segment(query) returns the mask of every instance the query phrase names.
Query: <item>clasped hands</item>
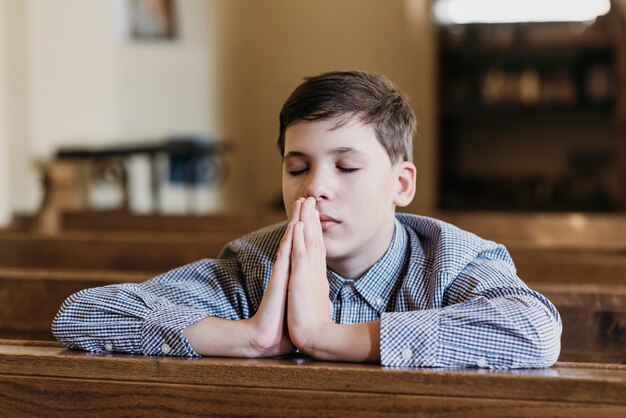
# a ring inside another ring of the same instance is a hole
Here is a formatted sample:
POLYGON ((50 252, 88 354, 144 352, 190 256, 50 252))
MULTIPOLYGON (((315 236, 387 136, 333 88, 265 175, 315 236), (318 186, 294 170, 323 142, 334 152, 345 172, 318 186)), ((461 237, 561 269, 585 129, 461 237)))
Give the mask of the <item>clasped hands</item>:
POLYGON ((300 198, 294 204, 294 209, 279 248, 273 270, 261 302, 253 317, 243 320, 231 320, 210 316, 185 328, 183 333, 195 351, 201 355, 247 357, 267 357, 288 354, 297 348, 316 359, 329 360, 380 362, 380 320, 351 324, 335 324, 331 318, 331 303, 329 299, 329 287, 326 272, 326 251, 322 229, 314 198, 300 198))
POLYGON ((297 347, 303 352, 317 358, 330 358, 329 341, 337 327, 331 320, 331 302, 329 298, 329 287, 326 272, 326 251, 322 229, 314 198, 300 198, 294 204, 293 211, 280 245, 272 273, 259 308, 254 316, 249 319, 251 348, 256 356, 273 356, 286 354, 293 351, 297 347))

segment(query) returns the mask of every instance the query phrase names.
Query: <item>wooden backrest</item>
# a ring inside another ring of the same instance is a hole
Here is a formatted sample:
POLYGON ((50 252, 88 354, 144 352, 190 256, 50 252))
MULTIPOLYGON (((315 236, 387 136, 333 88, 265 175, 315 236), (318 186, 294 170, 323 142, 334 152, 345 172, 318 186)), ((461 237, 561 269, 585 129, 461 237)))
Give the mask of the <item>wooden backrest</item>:
POLYGON ((51 322, 65 299, 72 294, 80 290, 93 287, 98 287, 116 283, 141 282, 155 276, 155 272, 92 271, 28 269, 12 269, 0 268, 0 338, 37 339, 49 340, 53 339, 51 331, 51 322))
POLYGON ((229 232, 241 235, 261 228, 265 226, 285 220, 286 214, 278 212, 270 212, 254 216, 241 214, 191 215, 171 215, 149 214, 139 215, 121 211, 77 211, 63 213, 61 218, 62 232, 79 231, 143 231, 189 233, 214 233, 229 232))
POLYGON ((435 214, 436 217, 456 225, 463 229, 473 232, 484 238, 500 242, 515 248, 544 248, 614 250, 626 250, 626 215, 622 214, 545 213, 496 213, 480 212, 476 213, 450 212, 435 214))
MULTIPOLYGON (((163 272, 176 267, 205 258, 215 258, 227 242, 236 238, 236 234, 209 234, 203 235, 147 233, 69 233, 58 237, 46 237, 30 234, 0 233, 0 268, 27 268, 113 270, 163 272)), ((525 281, 535 283, 601 283, 626 284, 626 250, 613 250, 553 249, 509 246, 509 250, 517 266, 519 276, 525 281)))
POLYGON ((60 416, 78 412, 90 416, 186 415, 309 416, 402 415, 440 417, 460 414, 464 416, 623 416, 626 412, 626 368, 618 365, 557 364, 554 368, 531 370, 436 369, 389 369, 377 365, 317 362, 301 357, 282 359, 249 359, 151 357, 114 354, 93 354, 66 351, 58 347, 0 340, 0 402, 4 414, 60 416))
MULTIPOLYGON (((432 216, 454 224, 485 238, 516 247, 558 248, 626 249, 626 214, 543 213, 460 212, 435 212, 432 216)), ((230 232, 240 235, 285 219, 283 212, 269 212, 253 216, 238 214, 204 215, 160 215, 156 214, 138 215, 120 211, 75 211, 62 213, 61 227, 62 233, 74 231, 140 231, 190 233, 211 233, 230 232)), ((26 217, 21 216, 15 223, 16 227, 27 228, 28 223, 26 217)))
POLYGON ((31 234, 6 233, 0 234, 0 267, 17 267, 67 269, 131 270, 136 271, 164 271, 205 258, 216 258, 226 243, 238 236, 233 233, 195 235, 140 233, 112 233, 74 233, 56 237, 50 237, 31 234))

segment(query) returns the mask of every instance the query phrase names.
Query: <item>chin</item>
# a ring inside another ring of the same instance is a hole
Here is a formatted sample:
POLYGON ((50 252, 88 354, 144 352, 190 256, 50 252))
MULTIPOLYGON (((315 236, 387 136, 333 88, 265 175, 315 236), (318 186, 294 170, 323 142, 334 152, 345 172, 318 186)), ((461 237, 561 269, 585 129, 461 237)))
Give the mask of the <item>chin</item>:
POLYGON ((327 260, 331 260, 344 259, 348 256, 349 252, 347 247, 346 247, 345 243, 341 244, 335 241, 330 242, 325 238, 326 252, 326 256, 327 260))

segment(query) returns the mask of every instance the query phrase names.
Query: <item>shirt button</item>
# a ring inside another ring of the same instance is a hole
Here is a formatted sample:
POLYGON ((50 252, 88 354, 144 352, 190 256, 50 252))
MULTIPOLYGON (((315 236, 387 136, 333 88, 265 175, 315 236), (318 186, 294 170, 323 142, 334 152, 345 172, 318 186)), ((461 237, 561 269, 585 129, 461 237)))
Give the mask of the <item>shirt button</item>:
POLYGON ((481 368, 485 368, 489 365, 488 364, 486 360, 487 359, 481 358, 477 360, 476 365, 481 368))
POLYGON ((412 357, 412 351, 410 348, 406 348, 402 350, 401 355, 403 359, 408 360, 412 357))
POLYGON ((384 304, 384 300, 382 298, 378 298, 376 302, 379 307, 380 307, 384 304))
POLYGON ((346 293, 351 295, 352 294, 355 292, 355 289, 353 285, 348 285, 345 287, 345 291, 346 293))
POLYGON ((164 343, 161 348, 162 353, 166 355, 171 351, 171 347, 166 343, 164 343))
POLYGON ((106 343, 104 346, 104 349, 107 351, 111 351, 112 349, 112 345, 110 343, 106 343))

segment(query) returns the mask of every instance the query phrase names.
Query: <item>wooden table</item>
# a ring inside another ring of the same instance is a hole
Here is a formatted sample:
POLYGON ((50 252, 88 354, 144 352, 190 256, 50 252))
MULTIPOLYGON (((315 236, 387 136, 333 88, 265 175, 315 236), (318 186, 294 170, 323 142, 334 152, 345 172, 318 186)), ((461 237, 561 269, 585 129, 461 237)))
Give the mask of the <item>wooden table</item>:
POLYGON ((55 416, 313 416, 351 416, 504 417, 621 417, 626 415, 626 367, 617 365, 588 365, 561 363, 549 369, 495 371, 482 369, 394 369, 373 365, 315 362, 305 358, 287 359, 248 359, 151 357, 111 354, 92 354, 68 351, 51 345, 38 346, 31 343, 0 340, 0 412, 8 415, 55 416))

